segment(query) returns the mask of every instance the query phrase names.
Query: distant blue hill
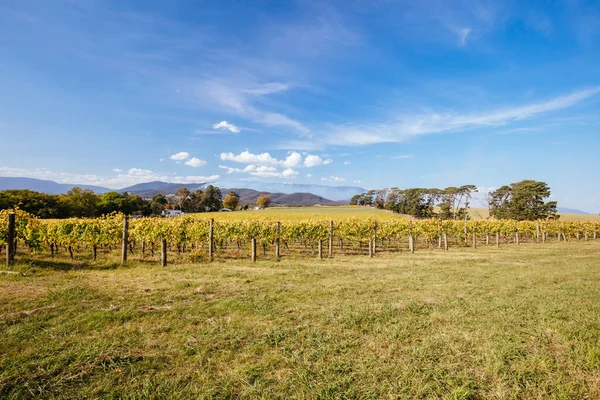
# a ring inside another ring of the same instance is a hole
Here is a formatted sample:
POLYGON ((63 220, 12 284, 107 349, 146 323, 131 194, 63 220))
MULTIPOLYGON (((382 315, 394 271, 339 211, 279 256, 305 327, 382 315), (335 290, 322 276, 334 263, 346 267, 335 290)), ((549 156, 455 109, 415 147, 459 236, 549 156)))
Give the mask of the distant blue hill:
POLYGON ((19 190, 28 189, 33 191, 51 194, 63 194, 75 187, 79 187, 83 189, 89 189, 99 194, 108 192, 110 189, 98 186, 90 185, 68 184, 63 184, 52 181, 20 177, 0 177, 0 191, 5 190, 19 190))
POLYGON ((591 213, 586 212, 581 210, 568 208, 558 207, 557 210, 559 213, 574 214, 581 214, 588 215, 591 213))

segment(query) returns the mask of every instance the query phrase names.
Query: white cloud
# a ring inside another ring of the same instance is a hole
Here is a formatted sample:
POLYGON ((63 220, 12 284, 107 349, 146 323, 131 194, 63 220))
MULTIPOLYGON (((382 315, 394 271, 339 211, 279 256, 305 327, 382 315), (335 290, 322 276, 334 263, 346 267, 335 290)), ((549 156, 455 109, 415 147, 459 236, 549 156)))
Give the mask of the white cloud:
POLYGON ((170 156, 170 159, 178 161, 184 160, 190 157, 190 154, 187 152, 180 152, 170 156))
POLYGON ((305 159, 303 164, 307 167, 311 167, 329 164, 333 162, 334 161, 330 159, 324 160, 320 157, 315 155, 308 155, 305 159))
POLYGON ((221 129, 228 130, 233 133, 238 133, 242 130, 241 129, 235 125, 230 123, 226 121, 222 121, 218 123, 214 125, 213 124, 213 129, 221 129))
POLYGON ((313 175, 309 173, 310 174, 306 174, 305 177, 310 178, 313 176, 313 175))
POLYGON ((253 154, 248 151, 244 151, 238 155, 236 155, 230 152, 220 154, 220 159, 224 161, 232 161, 240 163, 250 164, 267 165, 279 165, 280 162, 268 153, 257 154, 253 154))
POLYGON ((298 172, 291 168, 287 168, 281 171, 280 171, 275 167, 255 165, 249 165, 242 169, 238 168, 233 168, 226 166, 220 165, 219 168, 226 170, 226 174, 241 173, 246 173, 252 176, 260 177, 265 178, 292 178, 297 176, 298 172))
POLYGON ((393 156, 389 158, 391 159, 410 159, 415 157, 412 155, 396 155, 398 156, 393 156))
POLYGON ((510 107, 479 113, 470 114, 448 113, 440 114, 436 113, 407 115, 401 116, 389 123, 344 125, 335 127, 327 133, 320 136, 323 140, 323 144, 355 146, 390 142, 400 142, 414 136, 491 126, 501 126, 512 122, 534 117, 550 112, 568 108, 588 98, 600 94, 600 86, 589 89, 577 91, 570 94, 557 97, 544 102, 536 103, 515 107, 510 107))
POLYGON ((281 164, 285 167, 291 168, 295 168, 301 166, 302 164, 302 155, 296 152, 291 152, 285 160, 283 160, 281 164))
POLYGON ((335 176, 331 176, 327 178, 321 178, 321 181, 334 182, 344 182, 347 180, 344 178, 335 176))
POLYGON ((342 164, 346 165, 350 165, 351 163, 351 161, 344 161, 344 163, 342 164))
POLYGON ((220 154, 220 159, 224 161, 230 161, 248 165, 243 168, 237 168, 221 165, 218 167, 225 170, 228 174, 239 173, 245 173, 259 177, 294 177, 298 175, 297 168, 306 167, 311 167, 328 164, 333 160, 323 160, 320 156, 308 155, 304 158, 299 152, 289 152, 286 158, 280 160, 267 153, 254 154, 247 151, 236 154, 229 152, 220 154))
POLYGON ((354 180, 353 183, 358 184, 362 183, 361 182, 360 180, 354 180))
POLYGON ((192 183, 213 182, 219 179, 221 175, 201 176, 175 176, 146 169, 138 168, 131 168, 126 171, 122 171, 111 176, 106 176, 91 174, 78 174, 52 171, 44 168, 28 169, 5 167, 0 167, 0 176, 11 176, 53 180, 59 183, 82 184, 100 186, 115 189, 117 189, 136 184, 153 181, 160 181, 174 183, 192 183))
POLYGON ((113 172, 120 173, 123 171, 120 169, 115 168, 115 169, 112 170, 113 172))
POLYGON ((198 158, 194 157, 191 158, 185 162, 185 166, 186 165, 194 167, 200 167, 206 165, 207 162, 198 158))
POLYGON ((282 176, 285 177, 294 177, 298 175, 298 172, 290 168, 286 168, 282 173, 282 176))

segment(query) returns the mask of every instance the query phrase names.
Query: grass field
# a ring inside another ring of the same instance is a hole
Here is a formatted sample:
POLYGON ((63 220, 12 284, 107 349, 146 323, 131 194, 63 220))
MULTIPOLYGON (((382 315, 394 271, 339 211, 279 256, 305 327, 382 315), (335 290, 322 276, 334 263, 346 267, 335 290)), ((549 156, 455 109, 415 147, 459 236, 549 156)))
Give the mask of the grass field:
MULTIPOLYGON (((590 221, 595 222, 600 221, 600 215, 586 214, 578 214, 562 213, 558 213, 561 220, 578 221, 590 221)), ((474 219, 487 219, 489 216, 489 210, 486 208, 470 208, 469 211, 469 215, 474 219)))
POLYGON ((65 260, 24 262, 13 269, 23 274, 0 273, 0 398, 453 398, 600 398, 600 240, 518 246, 467 248, 368 258, 341 256, 325 261, 285 259, 279 262, 262 261, 254 264, 241 260, 203 264, 179 264, 163 268, 139 261, 122 268, 115 262, 76 265, 65 260))
MULTIPOLYGON (((318 218, 326 218, 347 217, 388 219, 395 218, 406 218, 406 216, 400 215, 387 210, 379 210, 373 207, 353 206, 329 206, 325 207, 274 207, 263 210, 256 210, 216 213, 207 213, 195 214, 200 217, 205 218, 214 218, 217 220, 233 220, 243 218, 268 218, 273 220, 302 217, 307 218, 313 217, 318 218)), ((596 215, 574 214, 567 214, 561 213, 561 220, 590 221, 600 221, 600 216, 596 215)), ((472 208, 468 211, 472 219, 486 219, 490 216, 487 208, 472 208)))

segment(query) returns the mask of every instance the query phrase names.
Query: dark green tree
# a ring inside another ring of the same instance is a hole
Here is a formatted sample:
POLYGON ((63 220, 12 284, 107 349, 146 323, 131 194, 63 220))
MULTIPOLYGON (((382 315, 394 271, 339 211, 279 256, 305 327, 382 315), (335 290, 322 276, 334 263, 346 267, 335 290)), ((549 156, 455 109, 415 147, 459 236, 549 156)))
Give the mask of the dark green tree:
POLYGON ((551 192, 547 183, 533 180, 524 180, 507 186, 503 186, 489 194, 489 207, 491 215, 496 218, 505 218, 519 220, 527 220, 548 219, 557 218, 557 201, 544 201, 550 196, 551 192))
POLYGON ((65 200, 70 210, 69 215, 75 217, 94 217, 100 215, 98 206, 99 200, 99 196, 89 189, 82 189, 78 187, 75 187, 69 190, 65 196, 65 200))
POLYGON ((219 211, 222 207, 222 196, 221 192, 219 188, 212 185, 208 185, 205 190, 202 197, 203 201, 203 205, 206 211, 219 211))

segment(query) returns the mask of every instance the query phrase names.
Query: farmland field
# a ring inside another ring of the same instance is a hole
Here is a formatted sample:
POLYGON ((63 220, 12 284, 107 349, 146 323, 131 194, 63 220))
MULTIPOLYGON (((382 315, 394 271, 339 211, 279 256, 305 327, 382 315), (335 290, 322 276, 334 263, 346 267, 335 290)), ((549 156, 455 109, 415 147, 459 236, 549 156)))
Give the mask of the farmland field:
MULTIPOLYGON (((258 218, 281 219, 301 217, 329 218, 344 217, 369 218, 407 218, 407 216, 399 215, 387 210, 380 210, 371 207, 353 206, 330 206, 328 207, 275 207, 262 210, 254 210, 239 212, 212 213, 208 214, 195 214, 208 218, 223 219, 258 218)), ((600 216, 589 214, 573 214, 559 213, 562 220, 577 221, 595 221, 600 222, 600 216)), ((469 214, 473 220, 477 220, 486 219, 490 216, 487 208, 469 208, 469 214)))
POLYGON ((426 250, 411 254, 381 254, 374 258, 338 255, 328 260, 286 258, 279 262, 238 260, 191 264, 183 257, 165 268, 140 259, 121 267, 116 256, 97 262, 69 260, 63 254, 53 259, 31 258, 22 253, 11 273, 0 273, 0 397, 124 398, 600 398, 600 269, 600 241, 589 240, 501 247, 453 248, 448 251, 426 250))

